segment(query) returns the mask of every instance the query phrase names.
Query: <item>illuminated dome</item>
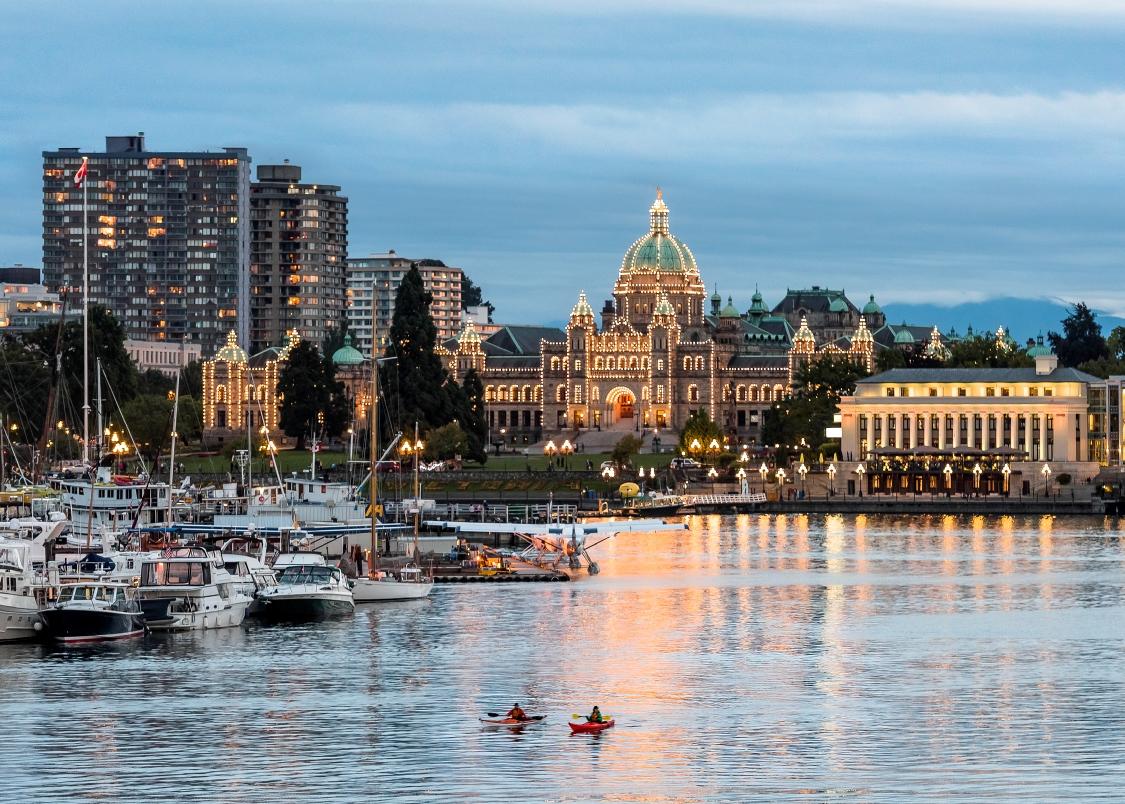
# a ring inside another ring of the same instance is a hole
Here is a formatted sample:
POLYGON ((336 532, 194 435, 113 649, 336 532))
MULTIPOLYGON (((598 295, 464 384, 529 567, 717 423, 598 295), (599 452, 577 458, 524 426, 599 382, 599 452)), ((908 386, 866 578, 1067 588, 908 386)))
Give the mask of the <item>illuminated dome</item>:
POLYGON ((248 359, 247 353, 238 345, 236 333, 233 330, 228 333, 226 343, 223 347, 219 349, 215 356, 215 361, 224 361, 230 363, 247 363, 248 359))
POLYGON ((458 336, 458 346, 464 346, 479 345, 481 342, 481 337, 475 326, 473 319, 467 319, 461 332, 458 336))
POLYGON ((698 276, 698 266, 688 247, 671 234, 668 227, 668 209, 662 199, 662 193, 658 190, 656 199, 650 208, 650 229, 648 233, 633 243, 626 252, 622 262, 621 271, 622 275, 637 273, 675 272, 689 274, 698 276))
POLYGON ((342 347, 334 352, 331 359, 334 365, 339 366, 349 366, 362 364, 364 359, 362 355, 352 344, 352 339, 350 333, 346 333, 344 337, 344 343, 342 347))

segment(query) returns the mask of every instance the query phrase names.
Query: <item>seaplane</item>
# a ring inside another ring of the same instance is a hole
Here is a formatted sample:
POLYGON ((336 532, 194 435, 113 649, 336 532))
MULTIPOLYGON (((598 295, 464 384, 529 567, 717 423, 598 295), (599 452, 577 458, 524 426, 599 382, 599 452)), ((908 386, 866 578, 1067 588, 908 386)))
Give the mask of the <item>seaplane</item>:
POLYGON ((468 540, 475 536, 516 536, 528 544, 517 556, 521 559, 541 567, 562 571, 570 575, 584 570, 590 575, 596 575, 600 571, 597 562, 592 559, 589 550, 622 532, 630 532, 687 529, 685 523, 669 523, 659 519, 631 519, 618 521, 576 522, 558 523, 476 522, 453 520, 428 520, 423 523, 427 529, 456 534, 460 538, 468 540))

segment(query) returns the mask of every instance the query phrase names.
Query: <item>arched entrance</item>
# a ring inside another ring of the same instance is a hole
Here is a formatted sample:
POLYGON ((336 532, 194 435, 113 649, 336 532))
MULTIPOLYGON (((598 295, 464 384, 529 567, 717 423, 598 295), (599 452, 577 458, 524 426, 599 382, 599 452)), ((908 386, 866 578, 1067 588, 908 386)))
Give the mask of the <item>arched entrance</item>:
POLYGON ((632 391, 624 387, 617 387, 607 393, 605 399, 607 423, 611 426, 633 427, 637 413, 636 406, 636 397, 632 391))

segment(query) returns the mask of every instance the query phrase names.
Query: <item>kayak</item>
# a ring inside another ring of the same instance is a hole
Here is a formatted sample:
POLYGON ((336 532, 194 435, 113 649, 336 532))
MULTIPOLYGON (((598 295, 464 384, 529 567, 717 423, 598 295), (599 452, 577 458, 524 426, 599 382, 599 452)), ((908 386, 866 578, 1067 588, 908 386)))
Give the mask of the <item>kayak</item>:
POLYGON ((497 719, 479 718, 480 722, 490 725, 517 728, 535 725, 543 722, 546 716, 537 716, 524 720, 519 720, 511 718, 501 718, 497 719))
POLYGON ((573 733, 598 733, 614 726, 616 720, 611 719, 601 722, 570 722, 569 725, 573 733))

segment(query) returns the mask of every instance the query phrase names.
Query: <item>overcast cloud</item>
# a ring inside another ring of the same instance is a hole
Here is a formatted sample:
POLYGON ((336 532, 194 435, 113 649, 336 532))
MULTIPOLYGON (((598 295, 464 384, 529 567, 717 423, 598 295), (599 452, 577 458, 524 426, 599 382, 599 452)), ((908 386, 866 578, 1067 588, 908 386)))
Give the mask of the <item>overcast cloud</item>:
POLYGON ((1125 5, 1091 0, 790 0, 786 2, 578 0, 561 3, 352 2, 4 3, 0 79, 0 262, 40 263, 40 151, 61 146, 101 147, 104 135, 145 131, 151 149, 249 147, 256 164, 292 159, 310 180, 340 183, 349 197, 352 254, 393 249, 411 256, 440 258, 465 268, 511 322, 563 318, 581 287, 596 300, 607 296, 625 247, 644 230, 655 185, 664 186, 673 230, 693 247, 706 280, 745 308, 757 283, 771 302, 791 285, 843 285, 854 298, 952 303, 1000 296, 1082 298, 1109 312, 1125 315, 1125 288, 1121 287, 1125 105, 1125 5))

